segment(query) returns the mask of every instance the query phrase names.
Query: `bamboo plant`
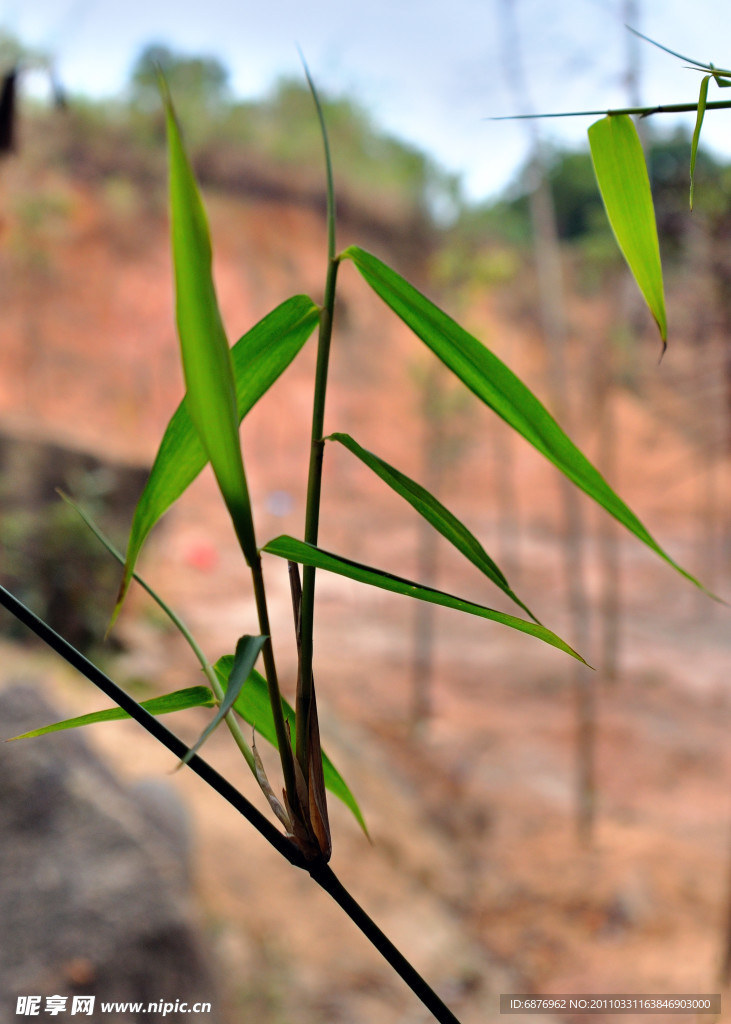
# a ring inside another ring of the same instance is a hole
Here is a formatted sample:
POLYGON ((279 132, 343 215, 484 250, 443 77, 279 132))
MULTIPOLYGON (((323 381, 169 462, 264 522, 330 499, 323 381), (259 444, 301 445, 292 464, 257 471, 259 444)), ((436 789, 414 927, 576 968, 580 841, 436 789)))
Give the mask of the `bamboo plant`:
MULTIPOLYGON (((457 1018, 349 894, 328 864, 332 849, 326 790, 345 802, 365 832, 364 816, 345 780, 321 748, 313 664, 313 634, 316 574, 319 569, 420 601, 450 608, 520 631, 583 663, 583 656, 542 623, 517 594, 479 540, 436 495, 342 431, 323 436, 329 362, 340 272, 357 272, 375 294, 467 388, 637 538, 702 590, 702 585, 671 558, 571 440, 540 401, 500 359, 385 262, 356 245, 337 251, 335 192, 327 130, 316 89, 306 71, 323 137, 326 173, 328 243, 323 303, 298 294, 281 303, 230 347, 218 308, 212 269, 212 252, 206 215, 169 92, 160 82, 167 127, 170 211, 177 325, 186 392, 168 425, 134 515, 126 555, 119 554, 80 509, 92 529, 124 567, 113 622, 134 578, 152 595, 185 637, 204 673, 206 683, 138 703, 1 586, 0 603, 110 697, 118 707, 36 729, 19 739, 121 717, 132 717, 235 807, 284 858, 313 877, 357 924, 438 1021, 453 1024, 457 1018), (209 462, 250 573, 257 617, 249 632, 232 642, 232 653, 211 664, 180 618, 136 572, 137 558, 151 530, 209 462), (514 615, 340 556, 320 544, 319 525, 323 461, 331 445, 341 445, 405 501, 517 607, 514 615), (291 363, 317 328, 317 358, 313 395, 305 523, 302 537, 278 536, 262 544, 257 536, 239 434, 240 421, 291 363), (269 556, 268 572, 289 572, 298 663, 294 707, 281 692, 267 601, 262 555, 269 556), (198 754, 202 745, 224 721, 279 824, 275 825, 198 754), (190 749, 161 723, 158 716, 192 707, 211 707, 211 721, 190 749), (269 779, 245 723, 279 750, 281 781, 269 779)), ((612 122, 613 144, 624 145, 626 126, 615 136, 612 122)))
POLYGON ((689 180, 689 208, 693 209, 696 161, 702 126, 707 110, 731 109, 731 100, 707 101, 711 80, 721 89, 731 87, 731 70, 686 57, 627 26, 628 30, 638 37, 679 59, 703 75, 697 102, 556 113, 526 114, 492 120, 604 116, 589 127, 588 136, 596 179, 616 241, 659 329, 664 352, 667 345, 667 327, 662 270, 654 208, 643 148, 632 116, 644 118, 660 114, 697 113, 691 142, 689 180))

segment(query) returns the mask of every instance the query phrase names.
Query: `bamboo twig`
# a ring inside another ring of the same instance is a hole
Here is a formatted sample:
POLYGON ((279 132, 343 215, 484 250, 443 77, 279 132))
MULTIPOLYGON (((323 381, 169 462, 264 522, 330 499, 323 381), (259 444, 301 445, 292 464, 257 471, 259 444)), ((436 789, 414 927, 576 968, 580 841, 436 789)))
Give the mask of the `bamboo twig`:
MULTIPOLYGON (((512 115, 482 118, 483 120, 498 121, 589 116, 639 115, 645 117, 660 113, 671 113, 698 112, 698 103, 688 103, 659 105, 648 107, 637 106, 633 107, 551 113, 512 115)), ((705 110, 731 108, 731 101, 714 101, 706 103, 705 110)))

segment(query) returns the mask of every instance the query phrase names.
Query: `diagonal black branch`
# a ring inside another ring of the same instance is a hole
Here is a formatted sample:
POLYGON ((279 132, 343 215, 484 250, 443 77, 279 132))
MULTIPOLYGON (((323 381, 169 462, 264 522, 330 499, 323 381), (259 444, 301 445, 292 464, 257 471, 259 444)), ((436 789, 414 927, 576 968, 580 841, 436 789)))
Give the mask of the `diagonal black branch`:
MULTIPOLYGON (((188 762, 188 767, 244 816, 265 839, 292 865, 307 870, 320 887, 331 896, 405 982, 440 1024, 459 1024, 458 1020, 424 979, 377 926, 324 862, 306 862, 298 848, 259 812, 257 808, 200 756, 193 754, 188 762)), ((143 708, 112 680, 5 588, 0 585, 0 604, 64 659, 100 689, 180 760, 190 752, 188 746, 156 718, 143 708)))
MULTIPOLYGON (((7 590, 0 585, 0 603, 57 653, 101 690, 180 760, 190 752, 188 746, 173 733, 157 718, 143 708, 104 673, 7 590)), ((273 847, 293 865, 304 868, 305 863, 298 849, 242 794, 201 757, 193 754, 187 765, 247 819, 273 847)))
POLYGON ((310 869, 311 876, 335 901, 361 930, 368 939, 412 990, 440 1024, 460 1024, 458 1019, 404 956, 400 952, 356 901, 327 864, 321 864, 310 869))

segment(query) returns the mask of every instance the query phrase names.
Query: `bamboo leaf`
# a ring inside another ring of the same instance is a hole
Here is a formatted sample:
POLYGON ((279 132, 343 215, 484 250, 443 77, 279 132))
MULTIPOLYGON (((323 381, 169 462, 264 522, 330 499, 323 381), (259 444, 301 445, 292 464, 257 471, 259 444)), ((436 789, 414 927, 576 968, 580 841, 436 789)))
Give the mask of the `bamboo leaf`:
POLYGON ((642 146, 634 124, 628 115, 605 117, 592 125, 588 131, 592 159, 597 180, 609 221, 623 255, 658 325, 664 349, 667 343, 667 327, 661 262, 652 195, 642 146))
MULTIPOLYGON (((252 670, 233 706, 235 711, 272 745, 277 749, 277 739, 266 681, 256 670, 252 670)), ((325 752, 322 753, 324 779, 326 787, 350 809, 364 833, 368 835, 366 824, 358 804, 346 783, 325 752)), ((214 667, 224 689, 228 686, 234 663, 234 655, 225 655, 217 661, 214 667)), ((282 697, 282 708, 292 736, 295 736, 295 712, 289 703, 282 697)))
MULTIPOLYGON (((189 629, 175 612, 137 572, 133 572, 133 577, 160 607, 180 633, 193 652, 212 688, 217 701, 223 702, 223 693, 219 688, 218 678, 189 629)), ((59 491, 63 499, 73 508, 108 551, 121 564, 125 563, 122 555, 94 523, 81 507, 75 504, 67 495, 59 491)), ((236 742, 252 772, 256 775, 256 768, 253 753, 239 731, 231 730, 236 742)), ((190 756, 186 756, 180 764, 186 763, 190 756)))
POLYGON ((711 70, 716 83, 719 88, 726 88, 731 87, 731 70, 716 68, 711 62, 707 66, 709 70, 711 70))
MULTIPOLYGON (((239 423, 291 363, 318 323, 319 309, 308 296, 298 295, 287 300, 273 310, 237 341, 232 350, 237 406, 237 415, 239 423)), ((145 487, 135 510, 127 552, 122 583, 114 615, 115 619, 129 586, 140 551, 149 533, 165 512, 184 492, 206 465, 208 458, 191 419, 185 398, 177 408, 167 427, 145 487)))
POLYGON ((539 622, 528 607, 515 595, 502 572, 468 528, 427 490, 373 453, 363 448, 349 434, 335 433, 325 439, 339 442, 358 458, 404 499, 445 538, 535 621, 539 622))
POLYGON ((250 502, 239 441, 235 386, 231 354, 219 310, 212 274, 212 252, 206 216, 190 163, 183 145, 171 98, 163 87, 168 139, 172 241, 176 298, 176 316, 186 388, 186 399, 188 411, 211 464, 247 562, 251 564, 256 561, 256 547, 250 502))
POLYGON ((610 487, 600 474, 572 442, 543 405, 509 368, 486 347, 393 270, 374 256, 353 245, 340 256, 351 259, 369 285, 443 362, 484 402, 558 468, 572 481, 675 569, 701 589, 705 590, 701 583, 677 564, 658 544, 639 520, 610 487))
MULTIPOLYGON (((154 715, 161 715, 196 707, 214 707, 216 702, 211 690, 204 686, 196 686, 173 692, 169 694, 140 702, 140 706, 154 715)), ((131 715, 117 707, 72 718, 36 729, 11 738, 13 740, 37 737, 46 734, 102 722, 129 719, 131 715)))
POLYGON ((342 557, 291 537, 284 535, 269 542, 262 550, 288 560, 326 570, 375 587, 492 620, 533 636, 585 663, 583 658, 559 637, 538 623, 528 621, 411 581, 342 557))
POLYGON ((205 742, 220 724, 233 706, 254 667, 255 663, 267 637, 244 635, 238 641, 224 699, 221 703, 213 719, 203 731, 199 738, 182 760, 181 764, 187 764, 193 754, 197 753, 205 742))
POLYGON ((701 83, 700 90, 696 122, 692 139, 690 167, 690 197, 689 202, 691 212, 693 208, 695 166, 700 135, 705 113, 709 83, 712 76, 708 75, 703 78, 701 83))

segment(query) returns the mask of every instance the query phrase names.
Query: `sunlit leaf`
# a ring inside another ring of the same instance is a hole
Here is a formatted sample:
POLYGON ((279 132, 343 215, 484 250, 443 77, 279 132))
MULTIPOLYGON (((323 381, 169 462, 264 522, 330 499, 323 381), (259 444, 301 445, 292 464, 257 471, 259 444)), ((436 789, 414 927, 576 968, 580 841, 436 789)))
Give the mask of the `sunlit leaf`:
POLYGON ((697 153, 701 130, 704 118, 706 107, 709 83, 712 76, 708 75, 702 79, 700 90, 696 122, 693 134, 692 141, 690 167, 690 198, 689 202, 691 211, 693 209, 694 187, 694 178, 697 153))
POLYGON ((583 658, 559 637, 538 623, 528 621, 411 581, 384 571, 355 562, 291 537, 284 535, 269 542, 262 550, 288 560, 326 570, 375 587, 492 620, 533 636, 583 662, 583 658))
MULTIPOLYGON (((234 710, 274 747, 278 747, 276 733, 266 680, 254 669, 249 675, 238 697, 234 703, 234 710)), ((325 752, 322 752, 324 778, 326 787, 349 808, 366 835, 368 834, 364 818, 358 804, 346 783, 325 752)), ((214 667, 223 687, 227 688, 234 661, 234 655, 225 655, 217 661, 214 667)), ((295 734, 295 712, 289 703, 282 697, 282 708, 293 738, 295 734)))
POLYGON ((186 401, 189 413, 212 467, 246 559, 252 564, 256 559, 256 547, 250 503, 239 440, 236 395, 231 354, 219 310, 212 274, 212 252, 206 216, 191 166, 184 148, 171 98, 164 88, 168 141, 172 244, 175 278, 176 316, 186 388, 186 401))
MULTIPOLYGON (((319 317, 318 308, 308 296, 298 295, 287 300, 272 311, 237 341, 232 350, 237 402, 237 414, 239 423, 293 360, 317 325, 319 317)), ((201 471, 209 460, 194 427, 185 400, 179 406, 168 424, 148 479, 135 511, 128 547, 123 579, 117 610, 127 591, 139 553, 149 533, 169 507, 180 497, 201 471)))
POLYGON ((382 261, 354 245, 340 256, 351 259, 369 285, 461 380, 475 394, 555 465, 571 480, 680 573, 702 589, 702 584, 678 565, 657 543, 644 526, 573 443, 542 404, 508 367, 485 346, 382 261))
POLYGON ((613 115, 595 122, 588 131, 592 159, 597 180, 609 221, 623 255, 657 323, 665 348, 667 341, 667 328, 661 260, 652 195, 642 146, 634 124, 629 115, 613 115))
POLYGON ((233 706, 254 667, 255 663, 267 637, 243 635, 238 641, 224 699, 221 703, 214 717, 201 734, 199 738, 182 760, 183 765, 187 763, 193 755, 199 751, 202 746, 224 719, 233 706))
MULTIPOLYGON (((217 703, 210 688, 203 686, 196 686, 173 692, 169 694, 140 702, 140 706, 153 715, 161 715, 196 707, 213 707, 217 703)), ((96 723, 129 719, 131 715, 117 707, 101 711, 87 714, 42 727, 14 737, 11 740, 25 739, 96 723)))
POLYGON ((513 592, 504 575, 471 531, 425 488, 359 444, 349 434, 335 433, 325 439, 339 442, 357 457, 406 501, 443 536, 533 619, 538 621, 530 610, 513 592))

